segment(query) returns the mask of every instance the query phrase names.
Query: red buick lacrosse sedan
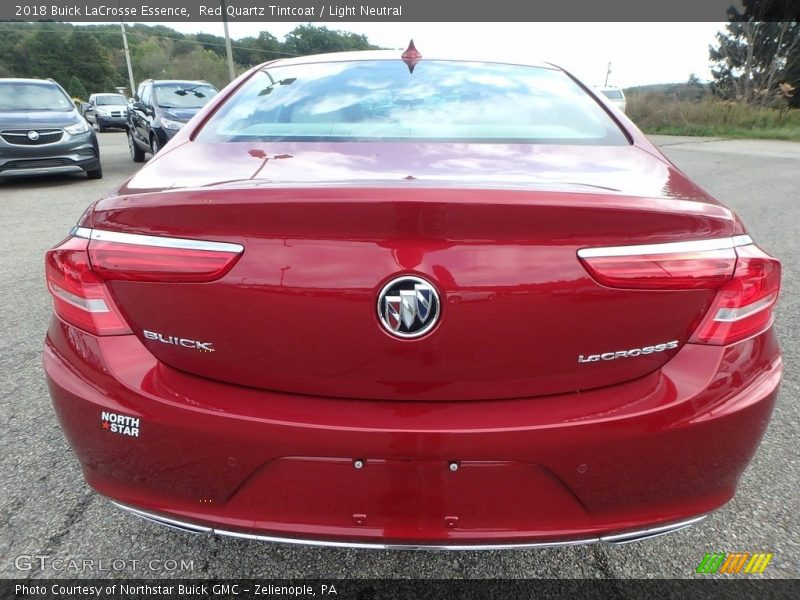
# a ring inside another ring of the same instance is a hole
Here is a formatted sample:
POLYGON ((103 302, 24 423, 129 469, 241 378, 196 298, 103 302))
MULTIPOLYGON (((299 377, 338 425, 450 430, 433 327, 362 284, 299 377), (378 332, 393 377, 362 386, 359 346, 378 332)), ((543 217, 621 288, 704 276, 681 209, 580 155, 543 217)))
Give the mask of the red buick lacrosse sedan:
POLYGON ((275 61, 250 70, 220 93, 134 177, 88 209, 66 239, 46 254, 46 277, 55 312, 46 340, 44 363, 55 410, 89 484, 120 507, 144 518, 185 530, 275 541, 366 547, 494 548, 631 541, 692 525, 730 499, 768 424, 783 365, 772 326, 781 265, 755 245, 736 215, 682 174, 607 100, 552 64, 528 65, 425 58, 411 51, 337 54, 275 61))

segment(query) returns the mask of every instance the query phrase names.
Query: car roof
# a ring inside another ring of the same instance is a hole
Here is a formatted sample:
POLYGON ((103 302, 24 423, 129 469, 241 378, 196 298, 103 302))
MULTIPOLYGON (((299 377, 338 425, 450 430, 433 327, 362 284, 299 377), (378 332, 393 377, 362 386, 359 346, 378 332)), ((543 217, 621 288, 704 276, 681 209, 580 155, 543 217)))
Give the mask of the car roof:
MULTIPOLYGON (((313 63, 323 63, 384 60, 388 61, 395 60, 402 60, 403 50, 370 50, 366 51, 357 51, 337 52, 278 59, 266 62, 261 66, 286 66, 313 63)), ((533 62, 525 60, 493 60, 485 55, 465 54, 430 55, 423 52, 420 61, 478 62, 493 64, 507 64, 542 68, 554 70, 562 70, 558 66, 545 62, 533 62)))
POLYGON ((165 84, 185 84, 189 83, 194 84, 200 84, 211 85, 210 83, 204 80, 184 80, 162 79, 155 80, 153 79, 148 79, 141 82, 142 83, 165 84))
POLYGON ((0 78, 0 82, 26 83, 39 84, 59 85, 56 82, 50 79, 26 78, 0 78))

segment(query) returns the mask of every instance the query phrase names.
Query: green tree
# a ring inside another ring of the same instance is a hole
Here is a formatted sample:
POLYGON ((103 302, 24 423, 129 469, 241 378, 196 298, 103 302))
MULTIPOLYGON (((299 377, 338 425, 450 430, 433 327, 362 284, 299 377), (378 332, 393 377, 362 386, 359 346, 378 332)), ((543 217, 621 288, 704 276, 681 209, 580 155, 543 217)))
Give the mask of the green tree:
POLYGON ((226 57, 225 39, 222 37, 204 33, 199 33, 195 35, 196 41, 201 42, 204 49, 215 53, 221 57, 226 57))
POLYGON ((89 94, 80 79, 73 75, 69 77, 64 88, 71 97, 80 99, 84 101, 88 99, 89 94))
POLYGON ((21 63, 20 46, 27 32, 19 29, 8 29, 6 25, 2 30, 0 37, 0 61, 4 65, 0 70, 0 76, 7 77, 12 77, 16 76, 16 70, 21 63))
POLYGON ((728 11, 729 22, 725 31, 717 33, 717 44, 710 47, 709 52, 714 80, 713 89, 718 96, 764 106, 775 101, 781 83, 797 84, 800 76, 800 24, 792 13, 786 12, 789 5, 781 0, 743 0, 743 12, 732 6, 728 11))
POLYGON ((77 78, 90 93, 94 93, 113 90, 117 74, 110 60, 108 52, 100 43, 95 35, 84 31, 76 30, 71 33, 67 39, 68 55, 68 67, 71 76, 77 78))
POLYGON ((164 78, 166 75, 166 70, 171 61, 172 55, 172 41, 155 38, 151 37, 139 43, 135 49, 131 49, 133 66, 133 70, 137 79, 137 83, 142 80, 152 78, 164 78))
POLYGON ((358 34, 336 30, 331 30, 326 27, 307 24, 298 26, 286 36, 282 49, 287 53, 298 55, 307 55, 320 53, 375 49, 378 48, 370 44, 366 36, 358 34))
MULTIPOLYGON (((58 22, 0 22, 0 76, 53 78, 77 95, 85 96, 89 93, 112 90, 115 86, 128 85, 128 76, 120 29, 117 24, 76 25, 58 22)), ((136 23, 126 25, 136 82, 149 78, 181 78, 204 79, 219 86, 227 83, 227 70, 223 38, 201 33, 194 35, 180 33, 166 26, 136 23)), ((374 48, 365 36, 311 25, 301 25, 293 30, 282 43, 266 30, 256 36, 233 41, 234 60, 240 73, 246 67, 286 56, 374 48)))
POLYGON ((165 68, 163 77, 173 79, 205 80, 220 88, 228 83, 228 73, 226 59, 214 52, 197 46, 191 52, 173 58, 165 68))
POLYGON ((15 69, 19 77, 52 78, 61 83, 67 81, 71 75, 69 67, 69 49, 64 35, 59 35, 48 29, 39 29, 24 38, 20 44, 19 51, 17 58, 18 63, 15 69))
POLYGON ((282 44, 273 35, 265 31, 261 31, 257 37, 249 37, 237 40, 233 49, 234 59, 237 63, 246 66, 250 66, 276 59, 286 54, 282 44))

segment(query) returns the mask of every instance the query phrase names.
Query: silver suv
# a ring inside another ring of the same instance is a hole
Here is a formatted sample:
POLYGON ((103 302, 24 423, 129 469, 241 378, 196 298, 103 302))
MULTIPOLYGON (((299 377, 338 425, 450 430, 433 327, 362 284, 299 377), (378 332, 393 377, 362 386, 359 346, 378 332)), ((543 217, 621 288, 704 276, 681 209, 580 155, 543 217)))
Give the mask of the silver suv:
POLYGON ((0 78, 0 178, 15 176, 34 176, 80 172, 85 172, 89 179, 100 179, 102 175, 98 144, 95 133, 79 113, 67 93, 54 80, 0 78))

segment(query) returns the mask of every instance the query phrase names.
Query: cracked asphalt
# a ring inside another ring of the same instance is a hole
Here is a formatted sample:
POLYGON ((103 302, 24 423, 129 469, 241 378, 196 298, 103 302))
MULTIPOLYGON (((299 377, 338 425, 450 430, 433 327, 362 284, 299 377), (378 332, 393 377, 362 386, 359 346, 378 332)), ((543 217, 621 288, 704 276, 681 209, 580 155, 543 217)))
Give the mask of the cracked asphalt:
POLYGON ((624 546, 591 546, 556 549, 459 553, 326 549, 192 535, 171 530, 125 515, 87 488, 76 461, 59 430, 50 404, 41 364, 41 348, 51 309, 43 274, 43 253, 67 234, 89 202, 105 194, 138 168, 128 157, 123 133, 107 133, 100 135, 105 179, 91 182, 79 176, 0 182, 0 206, 6 223, 0 248, 2 324, 0 342, 0 465, 0 578, 109 577, 387 578, 396 577, 449 578, 685 578, 694 576, 695 567, 706 552, 731 551, 771 552, 775 554, 763 577, 800 577, 800 523, 798 443, 798 398, 800 391, 800 198, 798 194, 800 144, 786 142, 654 137, 667 155, 697 182, 740 214, 758 244, 784 262, 783 289, 776 324, 783 350, 786 370, 779 402, 761 448, 743 478, 736 498, 699 526, 667 536, 624 546), (50 560, 125 561, 122 570, 56 570, 50 560), (31 556, 47 556, 44 560, 27 560, 31 556))

